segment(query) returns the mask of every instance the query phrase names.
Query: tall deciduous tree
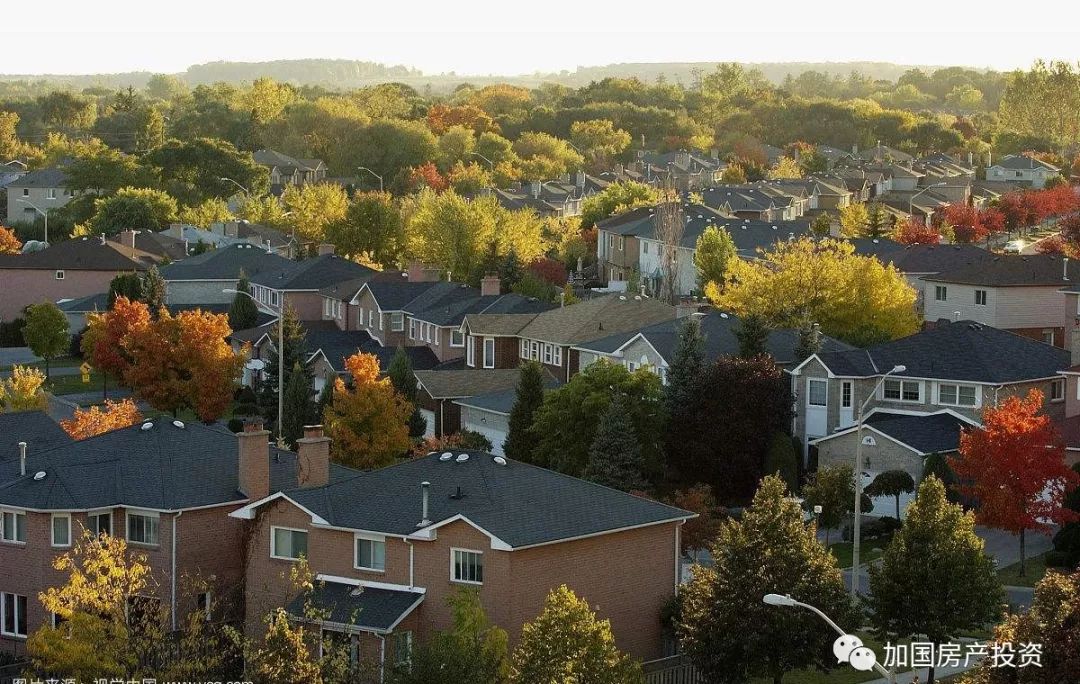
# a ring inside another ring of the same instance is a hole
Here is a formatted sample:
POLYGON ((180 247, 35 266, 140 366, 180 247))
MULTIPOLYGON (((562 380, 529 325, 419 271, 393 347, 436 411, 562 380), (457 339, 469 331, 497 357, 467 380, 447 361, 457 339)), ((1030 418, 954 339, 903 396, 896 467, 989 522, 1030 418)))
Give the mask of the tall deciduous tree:
POLYGON ((48 380, 51 360, 66 353, 69 347, 69 323, 63 312, 52 302, 29 305, 25 316, 26 324, 22 331, 23 337, 33 353, 45 360, 46 380, 48 380))
MULTIPOLYGON (((885 551, 880 564, 871 564, 869 570, 870 594, 867 599, 872 623, 877 634, 894 641, 924 634, 930 643, 942 644, 963 631, 977 629, 999 617, 1004 596, 992 559, 985 553, 983 540, 976 535, 974 516, 946 500, 944 485, 931 476, 921 483, 916 499, 909 508, 905 524, 895 535, 885 551)), ((925 681, 934 682, 934 669, 931 665, 925 681)))
POLYGON ((600 417, 594 440, 590 448, 588 462, 584 474, 585 479, 623 491, 640 491, 646 489, 647 483, 642 474, 643 462, 640 445, 627 409, 625 398, 616 394, 600 417))
POLYGON ((33 410, 44 410, 46 406, 46 398, 42 388, 46 377, 36 368, 14 365, 9 378, 0 379, 0 412, 6 412, 10 413, 33 410))
POLYGON ((522 364, 515 400, 508 421, 508 433, 503 445, 503 452, 510 458, 529 463, 534 462, 533 454, 537 441, 536 434, 533 430, 535 414, 544 401, 544 369, 537 361, 529 361, 522 364))
POLYGON ((1043 405, 1043 394, 1033 388, 1025 398, 1009 397, 995 407, 987 407, 983 413, 983 427, 965 430, 961 436, 959 454, 949 462, 962 483, 959 490, 978 502, 976 514, 979 523, 1019 535, 1021 576, 1025 573, 1025 535, 1028 530, 1046 531, 1051 523, 1071 522, 1077 515, 1063 506, 1066 495, 1080 484, 1080 476, 1066 465, 1064 445, 1049 416, 1040 413, 1043 405))
POLYGON ((608 620, 598 620, 588 604, 564 584, 549 593, 542 612, 536 619, 524 625, 521 637, 512 659, 511 678, 514 684, 552 684, 556 682, 588 682, 592 684, 640 684, 643 680, 640 665, 618 650, 608 620))
POLYGON ((170 140, 145 156, 143 160, 157 168, 164 188, 172 195, 187 205, 194 205, 214 197, 224 199, 234 196, 239 190, 233 181, 246 189, 245 194, 256 196, 264 194, 269 190, 269 173, 267 169, 255 163, 250 153, 237 150, 231 143, 218 139, 196 137, 190 140, 170 140))
POLYGON ((155 232, 176 219, 178 208, 176 200, 163 191, 155 189, 126 187, 119 190, 113 195, 95 201, 93 216, 89 219, 89 227, 95 233, 103 233, 107 235, 115 235, 125 230, 134 230, 155 232))
POLYGON ((829 542, 829 531, 841 525, 849 514, 854 512, 855 485, 853 468, 846 465, 836 465, 821 468, 809 478, 803 489, 804 504, 808 510, 814 510, 820 505, 821 513, 816 515, 818 525, 826 530, 826 546, 829 542))
POLYGON ((697 270, 697 278, 699 286, 702 290, 708 282, 723 284, 729 263, 737 257, 736 248, 730 234, 724 227, 708 226, 697 241, 693 257, 694 264, 697 270))
POLYGON ((830 648, 835 636, 821 626, 820 619, 807 611, 795 611, 762 604, 762 597, 769 593, 788 594, 825 612, 840 624, 854 628, 854 616, 846 594, 844 580, 833 556, 817 541, 815 525, 805 526, 799 505, 789 497, 782 480, 775 476, 764 477, 751 505, 740 520, 725 521, 711 548, 716 564, 711 568, 697 567, 689 584, 684 587, 681 619, 677 627, 683 648, 707 681, 719 684, 742 684, 754 677, 767 677, 780 684, 785 673, 801 668, 816 667, 827 669, 835 664, 830 648))
POLYGON ((325 236, 328 242, 334 244, 339 254, 351 257, 364 257, 385 265, 395 265, 401 256, 405 239, 402 215, 389 193, 368 192, 355 194, 343 219, 328 224, 325 236))
POLYGON ((59 421, 61 426, 73 439, 80 440, 110 431, 130 426, 142 420, 142 415, 134 402, 128 398, 116 402, 107 400, 103 408, 99 406, 92 406, 86 409, 76 408, 72 418, 59 421))
POLYGON ((581 225, 583 229, 591 228, 598 222, 616 213, 641 206, 648 206, 653 204, 660 198, 656 189, 648 185, 631 181, 613 183, 600 192, 589 196, 582 202, 581 225))
POLYGON ((258 320, 258 308, 255 302, 251 297, 251 288, 246 273, 241 269, 236 289, 238 293, 234 297, 228 311, 229 325, 235 331, 248 329, 255 326, 258 320))
POLYGON ((840 210, 841 233, 846 237, 861 237, 866 231, 868 220, 868 212, 866 206, 860 202, 853 202, 840 210))
POLYGON ((22 243, 17 237, 12 229, 0 225, 0 254, 18 254, 22 248, 22 243))
POLYGON ((118 274, 110 282, 107 297, 108 306, 111 308, 119 297, 125 297, 131 301, 137 301, 145 303, 143 295, 143 281, 141 276, 135 272, 118 274))
POLYGON ((142 277, 142 294, 143 298, 151 312, 157 312, 166 305, 166 282, 155 265, 151 265, 150 267, 142 277))
POLYGON ((125 342, 148 326, 150 322, 150 313, 144 302, 132 300, 125 296, 118 296, 107 313, 91 313, 88 317, 88 326, 82 337, 81 346, 84 357, 98 370, 122 379, 133 361, 125 346, 125 342))
POLYGON ((331 224, 345 219, 349 207, 348 196, 342 188, 332 184, 320 183, 300 186, 291 185, 283 192, 281 200, 286 210, 292 214, 288 220, 295 228, 300 237, 306 240, 325 241, 328 228, 331 224))
POLYGON ((341 378, 336 379, 332 402, 326 407, 324 417, 327 433, 332 439, 332 456, 335 461, 357 468, 374 468, 387 465, 409 449, 408 420, 412 408, 396 391, 388 378, 381 378, 378 360, 374 355, 359 353, 346 359, 346 367, 352 377, 351 387, 347 387, 341 378))

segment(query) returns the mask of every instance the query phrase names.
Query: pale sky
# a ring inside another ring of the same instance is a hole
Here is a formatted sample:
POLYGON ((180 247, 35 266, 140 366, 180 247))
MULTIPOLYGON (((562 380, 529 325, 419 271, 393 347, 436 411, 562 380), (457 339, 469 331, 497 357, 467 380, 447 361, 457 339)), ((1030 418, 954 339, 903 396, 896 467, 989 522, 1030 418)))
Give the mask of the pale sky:
POLYGON ((311 58, 355 59, 416 67, 427 73, 490 74, 516 75, 622 62, 708 62, 879 61, 905 64, 958 65, 1004 69, 1029 66, 1035 58, 1080 60, 1080 5, 1073 0, 1040 0, 1030 6, 998 0, 904 0, 874 4, 865 0, 764 0, 759 2, 682 0, 677 2, 588 0, 572 2, 524 0, 440 0, 303 2, 276 0, 96 0, 59 0, 43 15, 24 3, 4 13, 4 25, 0 27, 0 74, 77 74, 133 71, 178 72, 193 64, 219 60, 246 61, 311 58), (29 31, 18 30, 22 12, 27 13, 29 31))

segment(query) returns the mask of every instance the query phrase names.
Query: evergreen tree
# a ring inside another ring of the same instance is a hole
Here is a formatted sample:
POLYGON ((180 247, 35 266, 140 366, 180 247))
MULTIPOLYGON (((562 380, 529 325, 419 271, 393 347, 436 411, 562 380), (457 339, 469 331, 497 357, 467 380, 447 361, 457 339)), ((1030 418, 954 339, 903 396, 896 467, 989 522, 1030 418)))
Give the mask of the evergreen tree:
POLYGON ((544 401, 544 382, 542 366, 537 362, 531 361, 522 364, 515 400, 509 418, 509 425, 507 437, 503 445, 503 450, 507 457, 524 462, 533 462, 533 454, 536 444, 535 436, 533 430, 534 414, 544 401))
POLYGON ((682 324, 672 363, 668 373, 668 383, 665 389, 665 397, 669 414, 675 422, 677 414, 689 404, 689 398, 695 383, 700 376, 704 365, 704 340, 698 318, 692 315, 682 324))
POLYGON ((236 294, 228 312, 230 326, 234 331, 243 330, 254 327, 258 319, 258 308, 255 302, 250 296, 251 288, 246 274, 241 269, 236 290, 245 294, 236 294))
POLYGON ((743 358, 750 358, 767 353, 766 343, 770 332, 762 316, 755 314, 750 314, 741 319, 738 327, 734 333, 739 343, 739 356, 743 358))
POLYGON ((278 324, 283 326, 283 367, 289 369, 299 364, 304 377, 310 386, 312 379, 312 375, 307 359, 306 334, 299 321, 295 310, 286 306, 282 319, 267 331, 273 347, 266 357, 265 371, 260 390, 259 401, 264 418, 273 431, 276 431, 278 401, 277 396, 281 375, 279 369, 279 354, 276 347, 278 339, 278 324))
MULTIPOLYGON (((115 276, 110 282, 108 293, 108 307, 111 309, 117 298, 122 296, 132 301, 143 301, 143 281, 137 273, 125 273, 115 276)), ((156 314, 156 310, 150 313, 156 314)))
POLYGON ((866 231, 866 236, 875 239, 883 237, 889 232, 888 215, 883 206, 877 202, 869 204, 867 212, 866 231))
MULTIPOLYGON (((869 566, 870 594, 867 599, 872 623, 878 636, 894 642, 916 635, 924 635, 927 642, 944 644, 961 632, 977 629, 999 617, 1004 596, 992 559, 985 553, 983 540, 975 533, 975 516, 946 501, 944 484, 932 475, 922 481, 915 500, 909 508, 906 521, 885 550, 881 563, 869 566)), ((930 667, 925 681, 934 682, 934 668, 930 667)))
POLYGON ((422 437, 427 429, 426 421, 417 406, 416 400, 418 386, 411 361, 404 348, 399 346, 392 361, 387 370, 387 374, 395 390, 414 407, 409 418, 409 436, 415 438, 422 437))
POLYGON ((923 480, 933 475, 945 485, 947 499, 952 503, 961 503, 962 498, 955 488, 958 481, 946 457, 936 452, 928 455, 925 459, 923 465, 923 480))
POLYGON ((283 414, 282 436, 291 449, 295 447, 296 441, 303 436, 304 425, 313 423, 314 413, 314 405, 310 381, 305 376, 301 366, 297 361, 287 377, 285 388, 283 414))
POLYGON ((799 329, 797 343, 794 350, 796 361, 800 362, 819 352, 821 348, 820 329, 817 323, 805 325, 799 329))
POLYGON ((646 489, 648 485, 642 475, 643 463, 641 448, 628 412, 625 399, 620 395, 616 395, 612 399, 607 408, 601 416, 589 454, 589 460, 584 475, 585 479, 610 487, 624 491, 641 491, 646 489))
POLYGON ((502 262, 499 267, 498 273, 501 283, 502 292, 511 292, 513 288, 521 279, 524 273, 522 265, 515 249, 511 248, 502 262))
POLYGON ((166 283, 155 265, 151 265, 145 274, 142 279, 142 299, 147 305, 152 314, 156 315, 159 310, 166 305, 166 283))

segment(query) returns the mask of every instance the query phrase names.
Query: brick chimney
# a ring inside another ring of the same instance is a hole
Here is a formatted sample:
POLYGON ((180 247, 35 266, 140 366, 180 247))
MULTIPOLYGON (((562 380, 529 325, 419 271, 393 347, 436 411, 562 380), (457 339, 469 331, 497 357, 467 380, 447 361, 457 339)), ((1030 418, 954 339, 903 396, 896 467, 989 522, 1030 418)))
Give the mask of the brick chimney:
POLYGON ((496 296, 501 294, 501 281, 497 274, 487 274, 480 281, 481 296, 496 296))
POLYGON ((244 425, 243 431, 237 434, 239 453, 238 465, 239 473, 239 488, 250 500, 259 500, 270 494, 269 453, 269 431, 264 430, 262 418, 250 418, 244 425))
POLYGON ((298 465, 298 484, 302 487, 318 487, 328 484, 329 479, 330 447, 331 439, 325 436, 322 425, 304 426, 304 437, 297 441, 298 465))
POLYGON ((328 242, 320 242, 318 249, 319 256, 323 256, 334 253, 334 246, 328 242))
POLYGON ((129 229, 120 232, 117 237, 117 241, 123 246, 131 249, 135 249, 135 241, 137 232, 129 229))
POLYGON ((440 278, 440 274, 439 269, 426 266, 418 261, 414 261, 409 264, 407 272, 407 278, 408 282, 437 282, 440 278))

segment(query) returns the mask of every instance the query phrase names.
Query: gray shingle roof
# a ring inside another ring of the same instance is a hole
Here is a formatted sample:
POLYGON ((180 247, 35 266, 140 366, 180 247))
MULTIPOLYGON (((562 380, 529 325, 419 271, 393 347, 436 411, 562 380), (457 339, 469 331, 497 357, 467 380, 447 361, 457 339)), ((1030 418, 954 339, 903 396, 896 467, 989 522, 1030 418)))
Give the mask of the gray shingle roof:
POLYGON ((1080 264, 1076 259, 1071 260, 1056 254, 1016 255, 1003 254, 957 266, 934 275, 924 277, 927 281, 975 285, 983 285, 989 287, 1020 286, 1066 286, 1073 282, 1080 281, 1080 264))
POLYGON ((277 267, 264 270, 250 278, 251 282, 278 290, 320 290, 333 284, 359 278, 374 276, 378 272, 339 256, 330 254, 316 257, 298 262, 286 260, 287 264, 281 264, 277 267))
POLYGON ((513 388, 517 386, 521 370, 515 369, 474 369, 452 370, 417 370, 415 374, 418 381, 433 399, 453 399, 470 397, 513 388))
POLYGON ((999 159, 993 166, 1014 170, 1032 170, 1040 168, 1054 172, 1060 172, 1059 168, 1041 160, 1025 155, 1008 155, 999 159))
POLYGON ((959 448, 961 428, 970 427, 971 423, 952 414, 945 412, 923 415, 897 414, 884 411, 875 411, 865 419, 866 424, 897 440, 914 448, 925 454, 954 451, 959 448))
POLYGON ((396 535, 415 534, 421 515, 421 482, 430 482, 429 519, 439 523, 460 514, 514 548, 691 517, 689 512, 545 469, 508 459, 505 466, 495 463, 490 453, 453 451, 454 458, 443 463, 437 453, 373 471, 320 488, 292 490, 286 495, 335 526, 396 535), (469 457, 464 463, 456 460, 459 453, 467 453, 469 457))
POLYGON ((12 182, 6 187, 13 188, 66 188, 68 178, 66 173, 62 170, 58 168, 49 168, 31 172, 12 182))
POLYGON ((675 319, 675 308, 657 300, 614 295, 607 295, 541 313, 533 316, 526 322, 526 316, 519 314, 484 314, 467 316, 466 321, 471 331, 481 331, 487 334, 519 335, 523 337, 564 345, 576 344, 606 336, 616 332, 632 330, 668 319, 675 319))
POLYGON ((22 254, 0 255, 0 268, 50 270, 87 270, 117 272, 145 270, 148 265, 133 260, 123 253, 129 250, 114 242, 85 237, 54 243, 44 250, 22 254))
MULTIPOLYGON (((310 354, 321 352, 333 368, 340 373, 345 372, 345 358, 360 352, 374 355, 378 358, 381 369, 385 372, 396 354, 396 348, 382 346, 365 331, 353 331, 309 329, 306 334, 305 346, 310 354)), ((404 349, 415 370, 426 370, 435 367, 439 362, 433 351, 425 346, 411 346, 404 349)))
POLYGON ((203 280, 238 280, 241 269, 250 279, 262 273, 273 272, 290 268, 296 263, 275 253, 270 253, 257 246, 245 243, 238 243, 217 248, 170 264, 161 268, 162 277, 168 281, 203 280))
MULTIPOLYGON (((454 403, 487 411, 507 415, 511 412, 517 396, 517 387, 513 388, 456 400, 454 403)), ((555 389, 562 384, 558 379, 546 374, 544 380, 545 389, 555 389)))
POLYGON ((863 239, 855 241, 857 253, 868 256, 875 256, 884 263, 890 263, 903 273, 913 273, 932 274, 946 272, 969 265, 985 263, 994 259, 995 255, 982 248, 972 245, 911 245, 907 246, 888 240, 879 240, 875 242, 863 239))
POLYGON ((397 590, 370 586, 361 586, 325 580, 314 582, 314 588, 310 595, 299 594, 287 607, 288 613, 302 620, 305 616, 305 605, 309 600, 311 606, 326 612, 322 622, 350 626, 356 629, 366 631, 386 632, 414 609, 425 597, 425 593, 418 591, 397 590))
MULTIPOLYGON (((57 423, 41 410, 0 414, 0 451, 0 462, 11 461, 17 462, 20 454, 18 442, 26 442, 28 459, 37 454, 74 441, 57 423)), ((6 474, 8 469, 0 465, 0 474, 6 474)))
POLYGON ((837 376, 869 377, 879 375, 898 365, 906 365, 906 370, 896 376, 1000 384, 1052 377, 1070 366, 1070 352, 1032 339, 970 321, 960 321, 941 324, 931 329, 862 350, 819 353, 818 358, 837 376))

